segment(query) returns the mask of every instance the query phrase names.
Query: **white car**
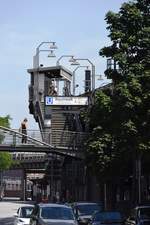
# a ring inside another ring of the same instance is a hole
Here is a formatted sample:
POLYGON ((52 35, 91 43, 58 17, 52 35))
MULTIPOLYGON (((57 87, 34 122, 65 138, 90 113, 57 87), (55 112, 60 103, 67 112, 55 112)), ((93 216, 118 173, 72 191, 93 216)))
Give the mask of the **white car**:
POLYGON ((20 206, 22 207, 18 208, 17 213, 13 216, 15 216, 14 225, 29 225, 31 213, 32 213, 33 207, 32 205, 28 205, 26 206, 20 206))

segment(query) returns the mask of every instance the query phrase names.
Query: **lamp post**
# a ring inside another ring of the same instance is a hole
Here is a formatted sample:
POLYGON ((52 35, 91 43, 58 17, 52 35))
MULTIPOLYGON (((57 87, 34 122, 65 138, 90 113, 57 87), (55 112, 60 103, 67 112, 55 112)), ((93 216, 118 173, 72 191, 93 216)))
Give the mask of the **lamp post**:
POLYGON ((74 69, 73 74, 73 95, 75 95, 75 86, 76 88, 75 83, 75 73, 77 69, 81 68, 85 68, 86 67, 88 70, 88 66, 85 66, 79 65, 81 66, 78 66, 74 69))
POLYGON ((92 68, 92 91, 94 91, 95 87, 95 65, 87 58, 72 58, 74 59, 74 63, 73 61, 72 65, 77 65, 75 64, 77 60, 78 61, 82 61, 80 60, 88 61, 89 65, 90 64, 92 68))
POLYGON ((52 54, 48 56, 51 57, 55 57, 54 53, 53 55, 53 50, 56 49, 57 49, 57 47, 55 43, 55 42, 50 41, 44 42, 46 41, 42 42, 38 45, 36 49, 36 53, 34 57, 33 58, 33 66, 34 68, 38 68, 39 66, 39 54, 41 51, 45 52, 49 52, 52 54), (50 47, 50 49, 41 50, 40 47, 45 44, 51 44, 50 47))
POLYGON ((60 65, 60 61, 61 59, 66 57, 70 57, 69 63, 70 62, 74 62, 74 56, 72 55, 63 55, 59 58, 58 59, 56 63, 57 67, 58 66, 60 65))

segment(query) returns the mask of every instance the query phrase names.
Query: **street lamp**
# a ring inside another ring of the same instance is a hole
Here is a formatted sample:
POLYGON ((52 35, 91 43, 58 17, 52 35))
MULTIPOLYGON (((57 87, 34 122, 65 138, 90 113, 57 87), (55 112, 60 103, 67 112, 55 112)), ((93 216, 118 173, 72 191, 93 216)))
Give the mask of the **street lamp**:
POLYGON ((74 58, 73 57, 74 61, 71 65, 77 65, 75 63, 78 61, 85 60, 83 61, 88 61, 92 68, 92 91, 96 90, 95 89, 95 65, 87 58, 74 58))
POLYGON ((49 41, 45 42, 41 42, 36 49, 36 53, 34 57, 33 58, 33 67, 34 67, 38 68, 39 66, 39 54, 41 51, 45 52, 49 52, 51 53, 47 56, 50 57, 55 57, 54 52, 53 54, 53 50, 57 49, 56 43, 54 42, 49 41), (45 44, 50 44, 50 49, 41 50, 40 47, 45 44))
POLYGON ((74 62, 74 56, 72 55, 63 55, 57 60, 56 65, 59 66, 60 64, 60 60, 65 57, 70 57, 69 63, 70 61, 71 63, 74 62))
POLYGON ((56 57, 53 51, 54 50, 49 50, 47 51, 51 51, 50 52, 47 57, 56 57))
POLYGON ((75 80, 75 73, 77 69, 81 68, 85 68, 86 67, 88 70, 88 66, 85 66, 80 65, 76 67, 73 72, 73 94, 75 97, 75 87, 76 89, 75 80))

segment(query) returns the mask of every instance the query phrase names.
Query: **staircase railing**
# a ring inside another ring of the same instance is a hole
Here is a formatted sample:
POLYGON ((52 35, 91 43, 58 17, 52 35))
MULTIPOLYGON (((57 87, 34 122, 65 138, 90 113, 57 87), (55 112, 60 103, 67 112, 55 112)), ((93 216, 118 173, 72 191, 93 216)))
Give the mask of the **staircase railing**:
POLYGON ((44 117, 42 108, 41 104, 43 103, 40 104, 38 101, 37 103, 37 107, 39 108, 38 112, 39 111, 38 115, 38 119, 39 127, 41 132, 42 140, 44 140, 43 131, 43 125, 44 117))
POLYGON ((52 139, 52 145, 56 146, 69 147, 67 148, 80 149, 80 151, 83 147, 86 139, 88 135, 88 133, 68 131, 62 130, 53 130, 52 139))

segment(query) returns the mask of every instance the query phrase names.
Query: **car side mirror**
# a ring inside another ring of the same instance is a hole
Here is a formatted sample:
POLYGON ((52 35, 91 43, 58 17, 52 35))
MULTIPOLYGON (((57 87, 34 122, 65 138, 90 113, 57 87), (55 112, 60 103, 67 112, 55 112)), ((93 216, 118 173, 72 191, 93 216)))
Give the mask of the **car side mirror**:
POLYGON ((15 212, 14 217, 18 217, 18 214, 16 213, 15 212))

